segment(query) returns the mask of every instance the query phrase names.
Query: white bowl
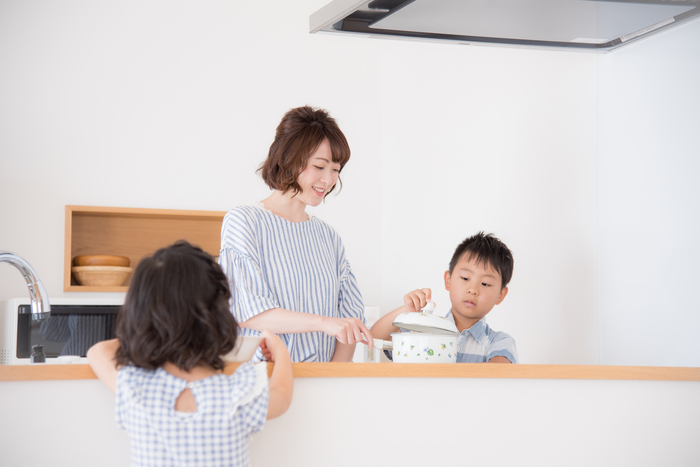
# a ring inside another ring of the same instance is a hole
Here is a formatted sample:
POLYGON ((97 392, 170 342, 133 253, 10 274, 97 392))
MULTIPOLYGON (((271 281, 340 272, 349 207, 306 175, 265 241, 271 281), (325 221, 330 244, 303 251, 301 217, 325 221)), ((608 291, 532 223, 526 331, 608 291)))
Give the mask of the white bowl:
POLYGON ((243 336, 239 336, 233 350, 221 358, 226 362, 247 362, 251 360, 263 340, 263 337, 243 336))

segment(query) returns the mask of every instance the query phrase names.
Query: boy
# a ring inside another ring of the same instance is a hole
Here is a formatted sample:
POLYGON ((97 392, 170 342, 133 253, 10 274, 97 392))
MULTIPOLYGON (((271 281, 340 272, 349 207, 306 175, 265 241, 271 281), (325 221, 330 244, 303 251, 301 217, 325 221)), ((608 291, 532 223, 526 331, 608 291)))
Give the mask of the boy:
MULTIPOLYGON (((506 245, 493 235, 480 232, 464 240, 456 249, 444 277, 445 287, 449 292, 452 307, 445 318, 454 322, 460 334, 458 341, 457 362, 466 362, 517 363, 517 354, 514 339, 506 333, 494 331, 486 323, 484 319, 494 306, 500 304, 508 293, 507 285, 513 275, 513 255, 506 245)), ((376 322, 370 331, 373 337, 390 340, 390 333, 400 331, 392 323, 399 314, 406 312, 419 312, 431 300, 431 289, 416 289, 404 296, 404 305, 389 313, 376 322)), ((391 358, 390 351, 385 353, 391 358)))

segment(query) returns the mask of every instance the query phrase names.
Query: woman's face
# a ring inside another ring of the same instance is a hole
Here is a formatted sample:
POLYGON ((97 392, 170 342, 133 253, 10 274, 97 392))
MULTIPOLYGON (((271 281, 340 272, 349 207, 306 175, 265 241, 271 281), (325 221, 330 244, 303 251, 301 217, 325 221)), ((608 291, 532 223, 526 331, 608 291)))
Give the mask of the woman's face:
POLYGON ((337 182, 341 167, 339 163, 332 162, 332 155, 330 145, 327 139, 324 139, 315 152, 308 159, 306 168, 301 172, 298 178, 298 182, 303 191, 298 195, 306 205, 313 206, 318 206, 328 192, 337 182))

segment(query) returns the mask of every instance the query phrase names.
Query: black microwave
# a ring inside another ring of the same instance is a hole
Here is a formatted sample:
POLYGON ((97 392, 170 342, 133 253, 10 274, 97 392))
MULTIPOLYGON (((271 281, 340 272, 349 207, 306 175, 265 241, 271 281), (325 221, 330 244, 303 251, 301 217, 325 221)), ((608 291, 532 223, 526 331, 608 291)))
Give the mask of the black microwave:
MULTIPOLYGON (((28 300, 21 304, 18 300, 10 300, 5 304, 3 320, 6 329, 3 335, 1 364, 16 364, 29 363, 33 352, 39 348, 48 363, 60 356, 72 356, 85 357, 88 349, 97 342, 114 338, 117 314, 122 306, 120 302, 107 300, 107 303, 57 303, 51 301, 51 313, 48 318, 41 320, 33 320, 31 312, 31 307, 28 300)), ((66 300, 56 300, 62 302, 66 300)))

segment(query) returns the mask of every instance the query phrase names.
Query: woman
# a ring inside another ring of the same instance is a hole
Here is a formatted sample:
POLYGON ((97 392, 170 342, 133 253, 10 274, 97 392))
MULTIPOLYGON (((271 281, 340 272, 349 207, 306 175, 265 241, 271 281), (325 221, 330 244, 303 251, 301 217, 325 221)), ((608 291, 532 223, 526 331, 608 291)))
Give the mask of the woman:
MULTIPOLYGON (((346 138, 326 111, 305 106, 287 111, 278 127, 267 158, 259 170, 264 181, 273 191, 269 197, 253 205, 238 206, 227 213, 222 224, 220 263, 228 278, 232 294, 231 303, 232 311, 243 329, 243 335, 257 335, 266 328, 279 335, 288 348, 293 361, 351 361, 357 342, 372 344, 371 334, 364 324, 364 306, 356 280, 350 268, 341 239, 334 229, 324 222, 306 213, 306 206, 318 206, 335 187, 342 169, 350 158, 350 150, 346 138)), ((262 359, 259 350, 254 360, 262 359)))

